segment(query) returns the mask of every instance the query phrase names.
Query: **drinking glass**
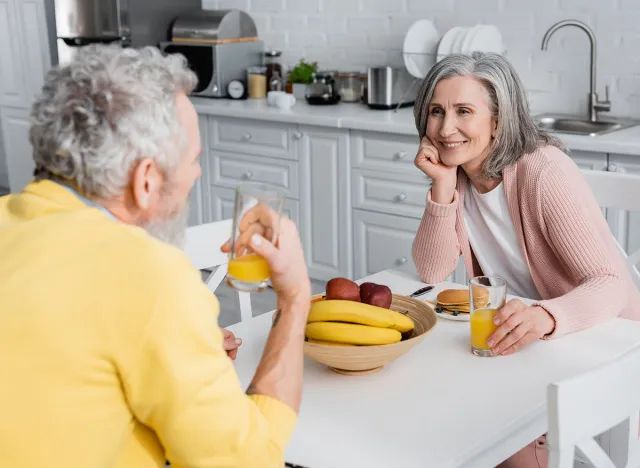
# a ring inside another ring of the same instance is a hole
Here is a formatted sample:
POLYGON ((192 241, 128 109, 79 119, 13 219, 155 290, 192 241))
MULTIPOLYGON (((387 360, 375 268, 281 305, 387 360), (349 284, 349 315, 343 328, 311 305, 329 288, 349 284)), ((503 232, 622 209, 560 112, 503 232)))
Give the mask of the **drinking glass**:
MULTIPOLYGON (((248 183, 237 186, 235 192, 235 200, 233 216, 233 221, 227 278, 227 284, 235 289, 246 292, 260 292, 267 287, 270 271, 266 260, 251 250, 248 246, 248 239, 244 239, 241 246, 238 240, 240 223, 246 215, 245 223, 251 218, 257 227, 261 225, 256 218, 260 215, 271 217, 271 225, 265 232, 260 232, 266 239, 275 244, 277 239, 285 196, 284 192, 276 187, 265 184, 248 183)), ((250 237, 252 231, 247 233, 250 237)))
POLYGON ((484 357, 490 357, 495 355, 487 344, 487 340, 498 327, 493 323, 493 319, 498 310, 503 307, 506 301, 507 287, 507 282, 502 278, 495 276, 479 276, 473 278, 469 281, 470 301, 470 328, 471 348, 474 355, 484 357))

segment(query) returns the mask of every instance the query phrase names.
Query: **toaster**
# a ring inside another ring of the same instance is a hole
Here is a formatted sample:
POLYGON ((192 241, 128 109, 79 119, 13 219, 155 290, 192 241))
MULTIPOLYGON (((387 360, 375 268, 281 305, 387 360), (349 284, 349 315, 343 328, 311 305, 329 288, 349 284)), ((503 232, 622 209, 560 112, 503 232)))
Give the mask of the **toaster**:
POLYGON ((403 67, 379 66, 381 67, 369 67, 367 71, 367 104, 372 109, 380 109, 384 110, 393 109, 397 107, 403 107, 412 106, 416 99, 420 86, 420 80, 415 78, 403 67))

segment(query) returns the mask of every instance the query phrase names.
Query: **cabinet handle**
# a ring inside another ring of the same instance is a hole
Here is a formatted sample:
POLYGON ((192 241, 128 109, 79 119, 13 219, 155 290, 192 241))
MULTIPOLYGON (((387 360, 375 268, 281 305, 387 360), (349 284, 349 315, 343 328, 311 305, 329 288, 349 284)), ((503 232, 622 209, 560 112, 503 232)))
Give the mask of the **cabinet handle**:
POLYGON ((295 131, 292 136, 294 140, 301 140, 303 136, 303 133, 299 131, 295 131))
POLYGON ((396 265, 403 265, 407 263, 408 262, 408 258, 404 256, 399 258, 396 261, 396 265))
POLYGON ((407 154, 406 152, 402 151, 401 152, 397 152, 394 156, 396 160, 402 160, 406 158, 407 154))
POLYGON ((407 194, 403 192, 396 196, 396 201, 400 202, 404 202, 407 198, 407 194))
POLYGON ((248 180, 253 178, 253 174, 250 170, 249 172, 243 173, 241 177, 245 180, 248 180))
POLYGON ((246 141, 250 141, 252 139, 252 135, 249 133, 247 133, 243 135, 242 139, 246 141))

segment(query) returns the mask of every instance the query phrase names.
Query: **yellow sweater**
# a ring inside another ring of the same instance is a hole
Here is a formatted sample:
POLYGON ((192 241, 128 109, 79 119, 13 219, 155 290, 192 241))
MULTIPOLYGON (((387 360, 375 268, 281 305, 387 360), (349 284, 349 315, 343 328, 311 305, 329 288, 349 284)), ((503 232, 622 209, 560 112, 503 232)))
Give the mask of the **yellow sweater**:
POLYGON ((87 207, 69 191, 51 181, 28 184, 23 192, 0 198, 0 466, 15 468, 62 467, 66 468, 161 467, 167 457, 174 467, 283 467, 283 452, 296 422, 295 412, 280 402, 265 396, 246 396, 222 345, 222 335, 217 323, 219 304, 181 251, 151 238, 144 230, 110 220, 101 210, 87 207))

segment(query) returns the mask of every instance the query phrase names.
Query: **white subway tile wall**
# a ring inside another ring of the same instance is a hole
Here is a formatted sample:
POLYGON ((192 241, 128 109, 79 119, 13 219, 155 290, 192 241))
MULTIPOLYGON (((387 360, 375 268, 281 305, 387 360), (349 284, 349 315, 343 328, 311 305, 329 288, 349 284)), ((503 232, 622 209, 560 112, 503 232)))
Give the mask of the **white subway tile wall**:
POLYGON ((203 8, 237 8, 247 11, 255 19, 260 35, 269 47, 283 50, 283 62, 290 66, 302 58, 318 61, 321 68, 342 70, 363 69, 370 65, 402 65, 401 47, 404 33, 415 20, 425 18, 432 20, 441 33, 456 25, 469 26, 480 23, 493 23, 503 32, 507 50, 507 56, 514 64, 527 88, 534 111, 586 113, 589 81, 589 43, 586 35, 575 27, 559 31, 552 39, 547 52, 541 52, 540 47, 544 33, 554 22, 564 19, 578 19, 586 22, 594 29, 598 42, 598 93, 603 99, 605 85, 609 85, 613 116, 640 117, 640 0, 240 0, 203 0, 203 8))

